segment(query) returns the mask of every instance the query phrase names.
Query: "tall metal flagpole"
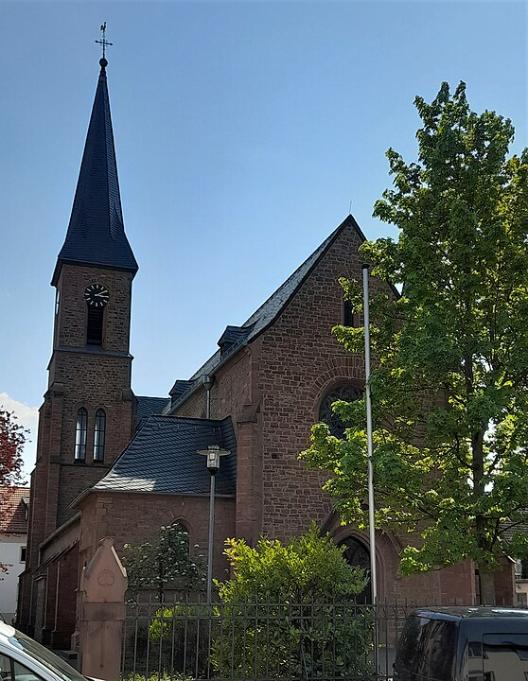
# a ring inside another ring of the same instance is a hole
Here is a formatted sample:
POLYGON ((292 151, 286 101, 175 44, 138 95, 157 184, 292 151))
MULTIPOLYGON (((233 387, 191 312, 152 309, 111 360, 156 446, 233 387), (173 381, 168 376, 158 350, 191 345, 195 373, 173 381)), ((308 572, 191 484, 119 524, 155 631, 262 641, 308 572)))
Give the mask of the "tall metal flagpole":
POLYGON ((364 338, 365 348, 365 381, 366 403, 367 435, 368 486, 369 543, 370 543, 370 563, 372 602, 375 606, 377 602, 376 542, 375 537, 375 512, 374 499, 373 468, 372 457, 373 453, 372 432, 371 392, 370 381, 370 343, 369 310, 369 264, 364 264, 362 269, 363 281, 364 338))

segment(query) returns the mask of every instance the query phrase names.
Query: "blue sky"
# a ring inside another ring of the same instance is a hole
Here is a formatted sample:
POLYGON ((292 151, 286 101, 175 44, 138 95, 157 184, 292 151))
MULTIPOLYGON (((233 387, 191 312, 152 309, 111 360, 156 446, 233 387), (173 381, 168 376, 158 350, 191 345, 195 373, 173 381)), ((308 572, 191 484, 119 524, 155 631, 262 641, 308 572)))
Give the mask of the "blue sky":
POLYGON ((54 296, 49 281, 67 227, 98 71, 98 27, 106 19, 110 42, 108 76, 126 230, 141 268, 134 284, 132 333, 133 387, 137 394, 166 395, 175 378, 186 378, 208 357, 227 324, 241 324, 344 218, 350 208, 369 238, 395 233, 371 217, 373 203, 389 183, 384 152, 390 145, 413 159, 418 121, 412 102, 417 93, 431 100, 442 81, 467 81, 469 101, 475 110, 492 109, 512 118, 517 130, 515 151, 527 145, 527 5, 523 2, 476 2, 452 2, 70 2, 1 2, 0 17, 3 26, 0 191, 3 213, 0 258, 0 301, 4 312, 0 348, 0 400, 16 408, 31 428, 46 385, 46 366, 50 355, 54 296))

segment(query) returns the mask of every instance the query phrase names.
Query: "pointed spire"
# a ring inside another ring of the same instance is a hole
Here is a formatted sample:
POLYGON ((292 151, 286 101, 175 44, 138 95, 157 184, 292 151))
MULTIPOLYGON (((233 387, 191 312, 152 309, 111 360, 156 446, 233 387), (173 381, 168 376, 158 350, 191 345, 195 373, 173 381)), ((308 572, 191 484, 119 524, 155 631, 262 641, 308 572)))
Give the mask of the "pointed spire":
POLYGON ((103 57, 99 62, 101 67, 89 126, 70 220, 64 244, 59 254, 51 285, 56 285, 62 263, 70 263, 105 266, 137 272, 138 266, 124 230, 118 179, 106 73, 107 60, 103 57))

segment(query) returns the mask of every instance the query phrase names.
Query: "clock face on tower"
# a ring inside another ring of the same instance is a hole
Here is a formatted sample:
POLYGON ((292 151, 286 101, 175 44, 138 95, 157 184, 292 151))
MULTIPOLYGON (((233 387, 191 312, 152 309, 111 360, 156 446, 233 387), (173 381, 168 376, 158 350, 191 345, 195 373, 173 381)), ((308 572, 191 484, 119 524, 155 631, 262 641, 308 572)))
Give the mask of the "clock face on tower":
POLYGON ((84 298, 89 307, 101 308, 104 307, 107 303, 109 299, 109 291, 103 285, 95 283, 88 286, 85 290, 84 294, 84 298))

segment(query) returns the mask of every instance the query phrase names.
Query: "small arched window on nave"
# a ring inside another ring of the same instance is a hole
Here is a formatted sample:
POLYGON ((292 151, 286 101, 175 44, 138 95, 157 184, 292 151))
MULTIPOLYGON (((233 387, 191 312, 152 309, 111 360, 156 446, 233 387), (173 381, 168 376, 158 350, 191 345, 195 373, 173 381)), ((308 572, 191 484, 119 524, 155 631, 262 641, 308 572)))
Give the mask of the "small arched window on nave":
POLYGON ((106 431, 106 415, 104 409, 98 409, 96 412, 94 434, 94 443, 93 458, 94 462, 103 462, 104 460, 105 441, 106 431))
POLYGON ((343 438, 346 426, 341 420, 338 415, 333 412, 332 407, 333 402, 341 401, 351 402, 357 399, 361 398, 362 394, 359 388, 350 384, 345 384, 330 390, 322 399, 319 410, 319 420, 327 424, 330 430, 331 434, 339 438, 343 438))
POLYGON ((85 461, 86 455, 87 429, 87 410, 82 406, 78 411, 76 420, 75 443, 74 460, 80 462, 85 461))

